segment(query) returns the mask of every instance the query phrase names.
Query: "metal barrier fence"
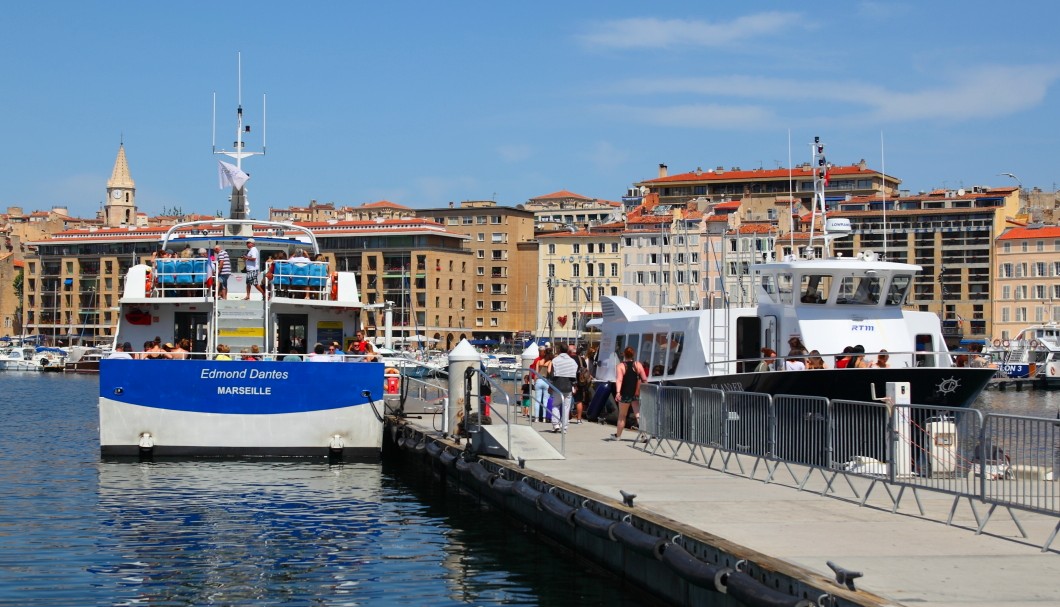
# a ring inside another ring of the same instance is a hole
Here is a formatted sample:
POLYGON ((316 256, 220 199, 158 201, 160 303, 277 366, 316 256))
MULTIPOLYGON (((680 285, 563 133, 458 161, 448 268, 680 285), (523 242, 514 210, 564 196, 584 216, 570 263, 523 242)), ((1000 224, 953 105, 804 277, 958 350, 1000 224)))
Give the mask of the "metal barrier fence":
MULTIPOLYGON (((756 478, 760 466, 766 470, 765 482, 772 482, 783 466, 801 491, 816 472, 827 481, 822 494, 835 493, 834 483, 841 475, 864 506, 876 484, 884 484, 896 512, 906 489, 910 489, 923 516, 918 489, 954 495, 947 524, 951 524, 960 499, 974 499, 991 506, 984 517, 970 504, 981 534, 997 506, 1005 507, 1022 534, 1027 537, 1012 508, 1060 517, 1060 487, 1056 475, 1060 468, 1060 420, 983 413, 974 409, 834 400, 816 397, 733 392, 645 384, 641 389, 641 431, 649 436, 645 449, 655 453, 663 448, 673 459, 688 446, 688 460, 699 459, 709 466, 720 456, 722 471, 756 478), (869 480, 869 486, 860 490, 851 480, 858 477, 869 480)), ((1060 521, 1042 549, 1047 550, 1060 529, 1060 521)))

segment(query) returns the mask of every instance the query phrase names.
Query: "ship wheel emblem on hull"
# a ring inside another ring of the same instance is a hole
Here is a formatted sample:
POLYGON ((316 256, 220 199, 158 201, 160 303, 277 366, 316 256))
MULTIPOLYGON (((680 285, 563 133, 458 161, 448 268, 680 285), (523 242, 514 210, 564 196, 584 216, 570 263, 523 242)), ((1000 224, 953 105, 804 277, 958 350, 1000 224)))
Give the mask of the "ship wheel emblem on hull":
POLYGON ((960 381, 953 377, 942 379, 936 387, 936 393, 939 394, 945 395, 953 393, 960 387, 960 381))

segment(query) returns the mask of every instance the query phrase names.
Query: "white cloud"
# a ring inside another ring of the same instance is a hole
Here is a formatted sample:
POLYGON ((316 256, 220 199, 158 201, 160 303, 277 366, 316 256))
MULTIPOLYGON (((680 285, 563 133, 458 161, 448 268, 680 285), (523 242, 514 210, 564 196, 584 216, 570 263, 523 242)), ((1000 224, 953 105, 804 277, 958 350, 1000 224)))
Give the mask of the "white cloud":
POLYGON ((620 84, 617 88, 628 95, 640 91, 657 99, 664 95, 699 95, 709 98, 703 102, 639 111, 645 122, 661 124, 657 119, 650 119, 652 112, 679 118, 685 115, 698 116, 704 126, 713 126, 712 122, 731 119, 741 123, 790 114, 793 100, 821 102, 821 110, 836 118, 885 122, 906 122, 926 120, 946 120, 953 121, 1004 116, 1020 112, 1039 105, 1044 101, 1049 89, 1060 77, 1060 66, 1005 66, 987 65, 967 69, 949 76, 939 76, 939 84, 917 90, 903 90, 860 81, 812 81, 750 76, 715 76, 700 78, 639 79, 620 84), (753 105, 720 105, 717 98, 749 99, 753 105), (717 118, 703 119, 706 112, 714 114, 717 118))
POLYGON ((802 15, 796 13, 774 11, 742 16, 728 22, 711 22, 700 20, 665 19, 651 18, 634 18, 606 21, 596 24, 586 33, 578 37, 585 46, 592 48, 667 48, 679 46, 704 47, 717 47, 782 32, 803 21, 802 15))
POLYGON ((614 105, 601 108, 619 116, 623 120, 627 120, 639 123, 674 127, 733 129, 763 128, 775 126, 776 120, 772 110, 758 105, 725 105, 709 103, 689 104, 660 107, 638 107, 626 105, 614 105))
POLYGON ((611 143, 606 141, 602 141, 595 144, 586 156, 587 161, 601 171, 610 171, 622 166, 629 159, 630 155, 625 148, 617 147, 611 143))
POLYGON ((520 162, 529 159, 533 154, 533 150, 530 145, 520 144, 510 144, 506 145, 502 145, 497 148, 497 152, 502 159, 508 162, 520 162))

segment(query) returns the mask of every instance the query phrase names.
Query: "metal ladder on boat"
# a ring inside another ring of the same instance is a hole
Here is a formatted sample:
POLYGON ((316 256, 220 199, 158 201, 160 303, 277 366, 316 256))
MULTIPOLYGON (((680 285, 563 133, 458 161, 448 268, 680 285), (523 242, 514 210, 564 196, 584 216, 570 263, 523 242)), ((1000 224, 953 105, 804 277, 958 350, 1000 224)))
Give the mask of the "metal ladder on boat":
POLYGON ((706 308, 709 314, 710 321, 707 352, 707 361, 708 369, 711 374, 728 372, 728 363, 722 362, 731 360, 729 336, 730 332, 729 295, 726 288, 723 263, 714 245, 723 246, 723 241, 712 242, 707 240, 711 243, 707 247, 710 258, 709 262, 712 266, 720 279, 721 297, 709 297, 706 308))

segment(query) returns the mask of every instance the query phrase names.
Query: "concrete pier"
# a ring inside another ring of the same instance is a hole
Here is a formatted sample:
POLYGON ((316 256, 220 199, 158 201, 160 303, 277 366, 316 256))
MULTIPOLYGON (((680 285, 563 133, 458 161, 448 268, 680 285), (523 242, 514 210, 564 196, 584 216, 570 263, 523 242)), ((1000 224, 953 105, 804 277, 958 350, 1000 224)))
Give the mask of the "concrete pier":
MULTIPOLYGON (((1003 509, 998 509, 984 533, 976 535, 978 523, 968 500, 958 502, 951 525, 945 524, 955 501, 952 495, 920 490, 915 497, 907 492, 894 513, 894 496, 877 486, 863 506, 845 481, 834 482, 836 497, 823 497, 824 477, 811 481, 803 492, 786 472, 778 471, 773 482, 727 474, 700 461, 689 463, 687 449, 674 459, 635 448, 635 432, 627 431, 619 442, 604 441, 615 428, 596 424, 572 425, 565 442, 565 460, 525 461, 525 467, 504 458, 481 458, 482 463, 453 465, 452 457, 466 446, 442 440, 425 420, 390 420, 390 436, 412 436, 403 442, 405 455, 443 472, 452 480, 552 537, 673 604, 737 605, 730 594, 719 594, 673 574, 659 559, 621 546, 619 542, 592 536, 564 517, 579 507, 618 521, 626 516, 641 531, 677 543, 702 562, 748 573, 765 589, 793 598, 790 604, 855 605, 909 605, 940 607, 979 605, 1039 606, 1060 604, 1060 554, 1055 546, 1043 554, 1041 547, 1059 521, 1055 517, 1017 512, 1027 539, 1003 509), (554 493, 559 499, 545 505, 503 492, 493 485, 497 478, 529 484, 534 491, 554 493), (863 573, 851 590, 837 583, 829 561, 847 570, 863 573), (634 495, 631 508, 623 503, 622 491, 634 495)), ((546 432, 547 424, 535 424, 538 431, 559 449, 561 435, 546 432)), ((979 518, 985 515, 986 506, 977 504, 979 518)), ((864 496, 870 480, 857 493, 864 496)))

